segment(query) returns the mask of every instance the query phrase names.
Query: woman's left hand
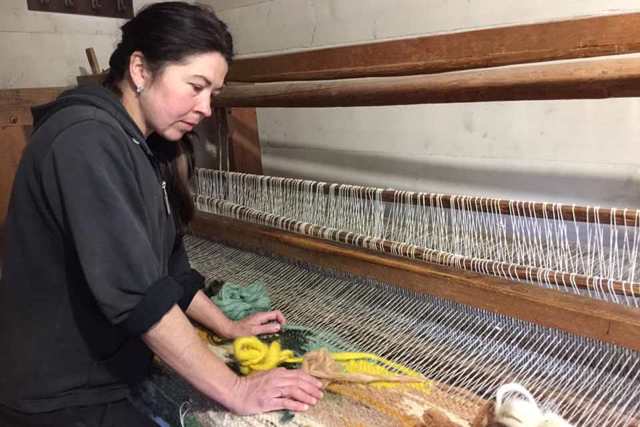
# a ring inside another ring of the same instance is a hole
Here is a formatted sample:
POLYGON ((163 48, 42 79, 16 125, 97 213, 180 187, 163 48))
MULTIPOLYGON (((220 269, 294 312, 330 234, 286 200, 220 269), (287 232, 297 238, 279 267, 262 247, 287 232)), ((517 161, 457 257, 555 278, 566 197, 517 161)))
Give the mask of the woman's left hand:
POLYGON ((278 310, 256 313, 238 321, 234 322, 231 332, 231 338, 235 338, 243 336, 252 336, 264 334, 272 334, 280 332, 282 326, 286 321, 284 315, 278 310))

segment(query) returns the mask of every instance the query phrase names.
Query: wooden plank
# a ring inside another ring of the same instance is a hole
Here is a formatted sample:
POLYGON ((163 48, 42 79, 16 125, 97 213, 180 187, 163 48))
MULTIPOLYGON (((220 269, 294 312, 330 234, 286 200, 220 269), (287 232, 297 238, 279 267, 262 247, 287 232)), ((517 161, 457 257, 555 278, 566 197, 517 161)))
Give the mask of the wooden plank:
POLYGON ((5 256, 6 247, 5 249, 5 242, 6 236, 5 238, 6 233, 5 228, 3 224, 0 224, 0 277, 1 275, 1 270, 3 265, 3 261, 5 256))
POLYGON ((44 104, 52 101, 67 88, 59 87, 47 87, 43 88, 35 88, 13 89, 0 90, 0 126, 16 126, 20 127, 27 126, 31 126, 33 121, 30 110, 32 106, 44 104))
POLYGON ((30 109, 33 105, 38 105, 53 101, 56 97, 66 89, 61 87, 46 87, 42 88, 8 89, 0 90, 0 267, 4 256, 4 241, 6 232, 4 225, 14 178, 21 156, 28 139, 33 121, 30 109))
POLYGON ((221 108, 214 108, 212 117, 203 121, 201 125, 205 130, 210 140, 214 142, 216 148, 217 170, 226 171, 230 170, 230 158, 229 149, 230 143, 229 124, 228 126, 229 109, 221 108))
POLYGON ((87 15, 105 17, 109 17, 125 19, 129 19, 133 17, 133 0, 75 0, 71 1, 65 0, 27 0, 28 9, 35 11, 87 15))
POLYGON ((350 248, 329 242, 219 216, 198 212, 191 227, 195 235, 245 249, 281 256, 291 260, 312 264, 323 268, 375 279, 419 293, 427 294, 542 325, 640 351, 640 317, 637 309, 584 297, 512 282, 502 279, 406 259, 384 256, 371 251, 350 248))
POLYGON ((5 248, 4 242, 5 234, 5 222, 15 174, 17 170, 23 151, 27 144, 30 127, 8 126, 6 127, 0 127, 0 265, 1 267, 5 248))
POLYGON ((233 108, 228 110, 229 140, 230 165, 232 171, 255 174, 262 174, 262 168, 261 149, 259 139, 256 108, 233 108))
POLYGON ((92 73, 93 74, 99 74, 101 71, 97 57, 93 48, 86 48, 85 51, 92 73))
POLYGON ((311 80, 437 73, 441 72, 563 59, 578 58, 640 52, 640 13, 624 14, 574 19, 562 21, 495 28, 356 45, 236 60, 232 65, 228 80, 252 82, 298 80, 311 80))
POLYGON ((445 73, 441 74, 393 77, 365 78, 329 81, 229 84, 216 99, 217 106, 234 107, 329 107, 399 105, 434 103, 524 100, 575 99, 589 99, 640 96, 640 57, 606 57, 594 59, 546 63, 445 73))
POLYGON ((14 178, 23 151, 27 144, 30 128, 19 127, 15 126, 0 127, 0 143, 2 147, 0 151, 0 224, 4 223, 7 211, 14 178))

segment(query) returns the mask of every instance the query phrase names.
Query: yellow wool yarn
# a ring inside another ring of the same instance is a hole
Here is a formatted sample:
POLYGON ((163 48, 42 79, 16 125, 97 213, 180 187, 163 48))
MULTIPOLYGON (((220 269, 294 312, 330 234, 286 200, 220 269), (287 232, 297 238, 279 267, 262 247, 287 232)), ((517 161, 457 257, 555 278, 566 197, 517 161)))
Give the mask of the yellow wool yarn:
MULTIPOLYGON (((359 373, 372 375, 389 376, 400 374, 412 377, 423 378, 421 374, 404 366, 370 353, 366 353, 345 352, 343 353, 332 353, 332 358, 340 363, 346 373, 359 373)), ((417 382, 415 383, 407 383, 402 386, 409 387, 424 391, 429 391, 429 382, 417 382)), ((401 384, 393 382, 378 381, 371 385, 376 388, 386 388, 397 387, 401 384)))
POLYGON ((276 367, 282 363, 301 363, 303 358, 295 358, 292 350, 282 350, 279 342, 275 341, 268 345, 263 342, 254 336, 249 337, 241 337, 234 340, 233 346, 234 356, 240 365, 240 373, 247 375, 255 371, 267 371, 276 367))
MULTIPOLYGON (((266 371, 274 368, 283 363, 302 363, 304 358, 294 357, 292 350, 283 350, 279 342, 275 341, 268 345, 256 337, 238 337, 233 344, 234 356, 240 366, 240 372, 245 375, 258 371, 266 371)), ((330 354, 332 359, 339 363, 346 373, 356 373, 383 376, 392 376, 398 374, 419 378, 423 378, 421 374, 406 367, 373 354, 356 352, 336 352, 330 354)), ((429 381, 406 384, 403 385, 424 391, 428 391, 429 381)), ((379 388, 398 387, 400 383, 380 381, 371 385, 379 388)))

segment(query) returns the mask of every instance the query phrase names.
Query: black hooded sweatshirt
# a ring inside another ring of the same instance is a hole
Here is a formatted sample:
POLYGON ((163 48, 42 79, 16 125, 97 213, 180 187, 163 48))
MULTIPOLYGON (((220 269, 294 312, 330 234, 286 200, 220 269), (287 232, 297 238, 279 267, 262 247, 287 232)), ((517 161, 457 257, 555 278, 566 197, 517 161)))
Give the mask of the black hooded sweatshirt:
POLYGON ((6 254, 0 285, 0 404, 27 413, 45 412, 72 406, 99 404, 119 400, 127 396, 129 385, 143 378, 148 371, 153 356, 140 337, 176 303, 185 311, 203 281, 202 276, 190 268, 182 240, 177 234, 168 199, 155 159, 142 134, 115 95, 102 87, 84 87, 65 92, 55 102, 33 109, 34 130, 16 174, 7 220, 6 254))

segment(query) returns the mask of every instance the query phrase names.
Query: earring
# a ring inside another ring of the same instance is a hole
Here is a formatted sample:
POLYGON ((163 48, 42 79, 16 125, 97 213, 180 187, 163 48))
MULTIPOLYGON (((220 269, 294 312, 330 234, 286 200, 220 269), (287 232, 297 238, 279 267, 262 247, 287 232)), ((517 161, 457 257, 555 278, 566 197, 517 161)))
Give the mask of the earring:
POLYGON ((136 89, 136 93, 139 95, 143 92, 144 88, 143 86, 137 86, 136 89))

